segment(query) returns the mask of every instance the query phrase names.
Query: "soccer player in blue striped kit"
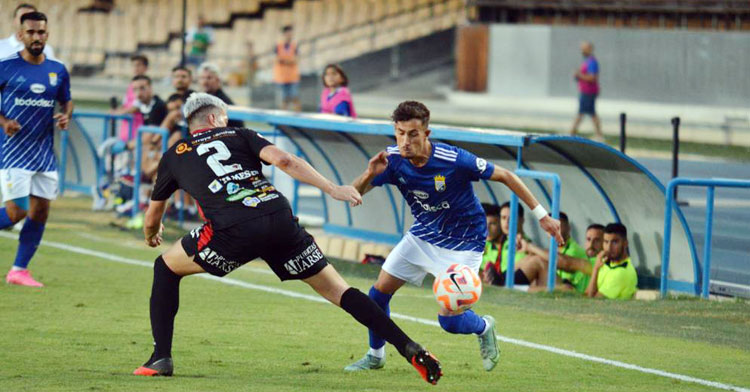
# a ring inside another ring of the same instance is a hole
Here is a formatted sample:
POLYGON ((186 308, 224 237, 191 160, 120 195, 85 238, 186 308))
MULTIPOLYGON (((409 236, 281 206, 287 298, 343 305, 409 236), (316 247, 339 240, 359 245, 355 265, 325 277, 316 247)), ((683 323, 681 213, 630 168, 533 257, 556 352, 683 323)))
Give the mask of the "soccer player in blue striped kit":
MULTIPOLYGON (((559 221, 552 219, 519 178, 513 173, 484 160, 463 149, 429 140, 429 111, 421 102, 407 101, 400 104, 393 113, 397 145, 390 146, 371 159, 365 172, 353 182, 353 186, 363 195, 374 187, 389 184, 396 186, 410 206, 415 222, 387 258, 376 282, 370 290, 369 296, 388 314, 391 296, 407 282, 420 286, 426 274, 438 275, 455 263, 465 264, 477 272, 481 263, 487 229, 485 215, 478 199, 474 193, 471 182, 482 179, 501 182, 510 188, 530 208, 544 230, 563 244, 559 221)), ((489 315, 481 317, 470 310, 452 313, 441 309, 437 318, 443 329, 452 334, 477 334, 485 370, 490 371, 497 365, 500 353, 495 334, 495 320, 489 315)), ((385 365, 385 341, 370 331, 370 350, 362 359, 346 367, 347 371, 378 369, 385 365)))
POLYGON ((27 267, 41 240, 48 215, 51 201, 56 197, 58 180, 56 159, 54 153, 54 125, 66 130, 73 110, 68 72, 63 64, 46 56, 44 50, 48 36, 46 16, 38 11, 23 14, 17 37, 24 45, 24 49, 0 60, 0 93, 2 97, 0 109, 0 127, 3 131, 0 135, 0 183, 5 207, 0 209, 0 229, 7 228, 26 218, 20 233, 17 255, 13 266, 6 276, 6 283, 27 286, 40 287, 44 286, 31 277, 27 267), (61 113, 55 114, 55 101, 61 104, 61 113))

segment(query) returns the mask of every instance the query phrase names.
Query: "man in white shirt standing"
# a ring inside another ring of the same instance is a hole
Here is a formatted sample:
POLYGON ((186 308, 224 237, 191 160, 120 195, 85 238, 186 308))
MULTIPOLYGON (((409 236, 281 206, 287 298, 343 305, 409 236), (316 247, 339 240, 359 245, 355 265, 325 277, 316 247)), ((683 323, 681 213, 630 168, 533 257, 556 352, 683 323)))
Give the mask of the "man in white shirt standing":
MULTIPOLYGON (((36 12, 37 8, 33 5, 26 3, 20 3, 15 9, 13 15, 13 21, 14 33, 4 39, 0 40, 0 58, 5 58, 23 49, 24 47, 23 43, 18 40, 16 35, 21 26, 21 17, 25 14, 31 12, 36 12)), ((50 45, 45 45, 43 53, 47 58, 56 59, 53 49, 50 45)))

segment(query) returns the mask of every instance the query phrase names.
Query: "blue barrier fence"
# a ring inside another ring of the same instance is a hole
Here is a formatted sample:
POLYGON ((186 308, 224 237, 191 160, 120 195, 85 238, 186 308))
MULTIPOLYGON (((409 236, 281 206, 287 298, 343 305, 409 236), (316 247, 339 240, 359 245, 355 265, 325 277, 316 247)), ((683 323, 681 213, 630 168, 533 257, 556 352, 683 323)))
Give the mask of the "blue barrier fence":
MULTIPOLYGON (((515 193, 511 195, 510 206, 509 234, 508 238, 509 244, 507 269, 506 272, 506 287, 513 288, 514 284, 516 245, 515 239, 517 235, 518 196, 515 193)), ((519 177, 550 181, 553 183, 553 191, 551 201, 552 218, 559 219, 561 190, 561 180, 558 174, 554 173, 537 171, 523 169, 519 169, 515 172, 519 177)), ((556 276, 557 250, 557 243, 555 238, 551 237, 549 250, 548 285, 548 291, 552 292, 555 286, 556 276)))
POLYGON ((694 179, 678 177, 671 180, 666 189, 666 202, 664 218, 664 241, 660 285, 661 298, 665 297, 670 286, 668 277, 671 245, 672 210, 678 208, 674 199, 675 191, 678 186, 692 186, 707 187, 705 232, 704 251, 701 269, 695 268, 694 290, 696 295, 700 294, 704 298, 708 298, 709 292, 711 257, 715 187, 730 188, 750 188, 750 181, 734 179, 694 179))
POLYGON ((143 149, 142 136, 145 134, 155 134, 161 136, 161 142, 162 146, 161 151, 162 154, 167 151, 168 145, 169 131, 163 128, 152 126, 141 126, 137 131, 136 139, 135 158, 134 191, 133 189, 133 206, 131 215, 135 217, 138 213, 140 209, 140 189, 142 173, 142 167, 143 149))

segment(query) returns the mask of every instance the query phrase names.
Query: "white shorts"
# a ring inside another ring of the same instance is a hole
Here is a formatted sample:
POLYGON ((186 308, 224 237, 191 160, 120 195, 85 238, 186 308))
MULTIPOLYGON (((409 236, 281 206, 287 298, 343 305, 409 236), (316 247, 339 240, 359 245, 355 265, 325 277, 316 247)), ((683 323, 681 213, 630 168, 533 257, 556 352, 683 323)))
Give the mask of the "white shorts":
POLYGON ((446 270, 451 265, 455 263, 467 265, 477 273, 482 261, 482 252, 474 251, 461 251, 444 249, 426 242, 407 232, 388 256, 381 268, 391 275, 420 287, 427 273, 436 276, 446 270))
POLYGON ((49 200, 55 200, 58 190, 58 175, 57 171, 38 172, 21 169, 12 168, 0 170, 0 187, 4 202, 32 195, 49 200))

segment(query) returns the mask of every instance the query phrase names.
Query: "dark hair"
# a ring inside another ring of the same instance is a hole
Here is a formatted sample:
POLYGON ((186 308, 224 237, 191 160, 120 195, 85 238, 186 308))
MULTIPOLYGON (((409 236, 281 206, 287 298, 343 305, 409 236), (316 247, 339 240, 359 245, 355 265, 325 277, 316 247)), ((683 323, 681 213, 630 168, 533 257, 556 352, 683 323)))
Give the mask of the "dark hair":
MULTIPOLYGON (((524 218, 524 209, 523 207, 519 202, 518 207, 518 213, 519 217, 524 218)), ((507 201, 500 206, 499 210, 501 210, 504 208, 510 208, 510 201, 507 201)))
POLYGON ((147 68, 149 66, 149 62, 148 57, 142 54, 135 54, 131 56, 130 59, 131 62, 135 61, 139 61, 144 64, 147 68))
POLYGON ((616 234, 620 235, 623 239, 627 239, 627 230, 625 226, 623 224, 619 223, 609 223, 604 229, 604 233, 607 234, 616 234))
POLYGON ((181 64, 174 67, 173 67, 171 72, 173 73, 180 70, 185 71, 192 77, 192 72, 189 68, 184 65, 181 64))
POLYGON ((414 101, 404 101, 398 105, 398 106, 393 112, 391 117, 394 122, 408 121, 414 119, 420 120, 423 125, 427 126, 430 118, 430 112, 425 105, 420 102, 414 101))
POLYGON ((489 203, 481 203, 482 206, 484 210, 486 216, 497 216, 499 217, 500 212, 500 208, 498 205, 489 203))
POLYGON ((559 217, 561 222, 569 223, 569 220, 567 214, 561 211, 560 213, 559 211, 559 217))
POLYGON ((326 85, 325 78, 325 72, 330 68, 332 68, 336 70, 341 76, 343 80, 342 81, 341 86, 347 87, 348 85, 348 78, 347 76, 341 67, 337 64, 329 64, 325 66, 323 73, 321 77, 323 84, 326 87, 331 87, 326 85))
POLYGON ((292 25, 286 25, 282 27, 282 32, 286 33, 286 32, 294 30, 292 25))
POLYGON ((170 103, 176 101, 185 101, 185 96, 184 98, 183 94, 178 93, 174 93, 170 95, 167 100, 166 103, 170 103))
POLYGON ((42 21, 47 22, 47 18, 45 14, 40 12, 34 11, 35 12, 30 12, 25 14, 21 16, 21 21, 22 25, 26 20, 38 21, 42 21))
POLYGON ((134 76, 131 80, 132 82, 140 80, 145 80, 149 86, 150 85, 152 84, 151 78, 145 75, 136 75, 138 76, 134 76))
POLYGON ((586 231, 594 229, 604 231, 605 229, 606 228, 602 225, 597 223, 592 223, 594 224, 590 224, 587 228, 586 231))
POLYGON ((15 18, 19 10, 24 9, 24 8, 31 9, 35 12, 37 11, 37 9, 34 5, 27 3, 19 3, 15 8, 13 12, 13 17, 15 18))

